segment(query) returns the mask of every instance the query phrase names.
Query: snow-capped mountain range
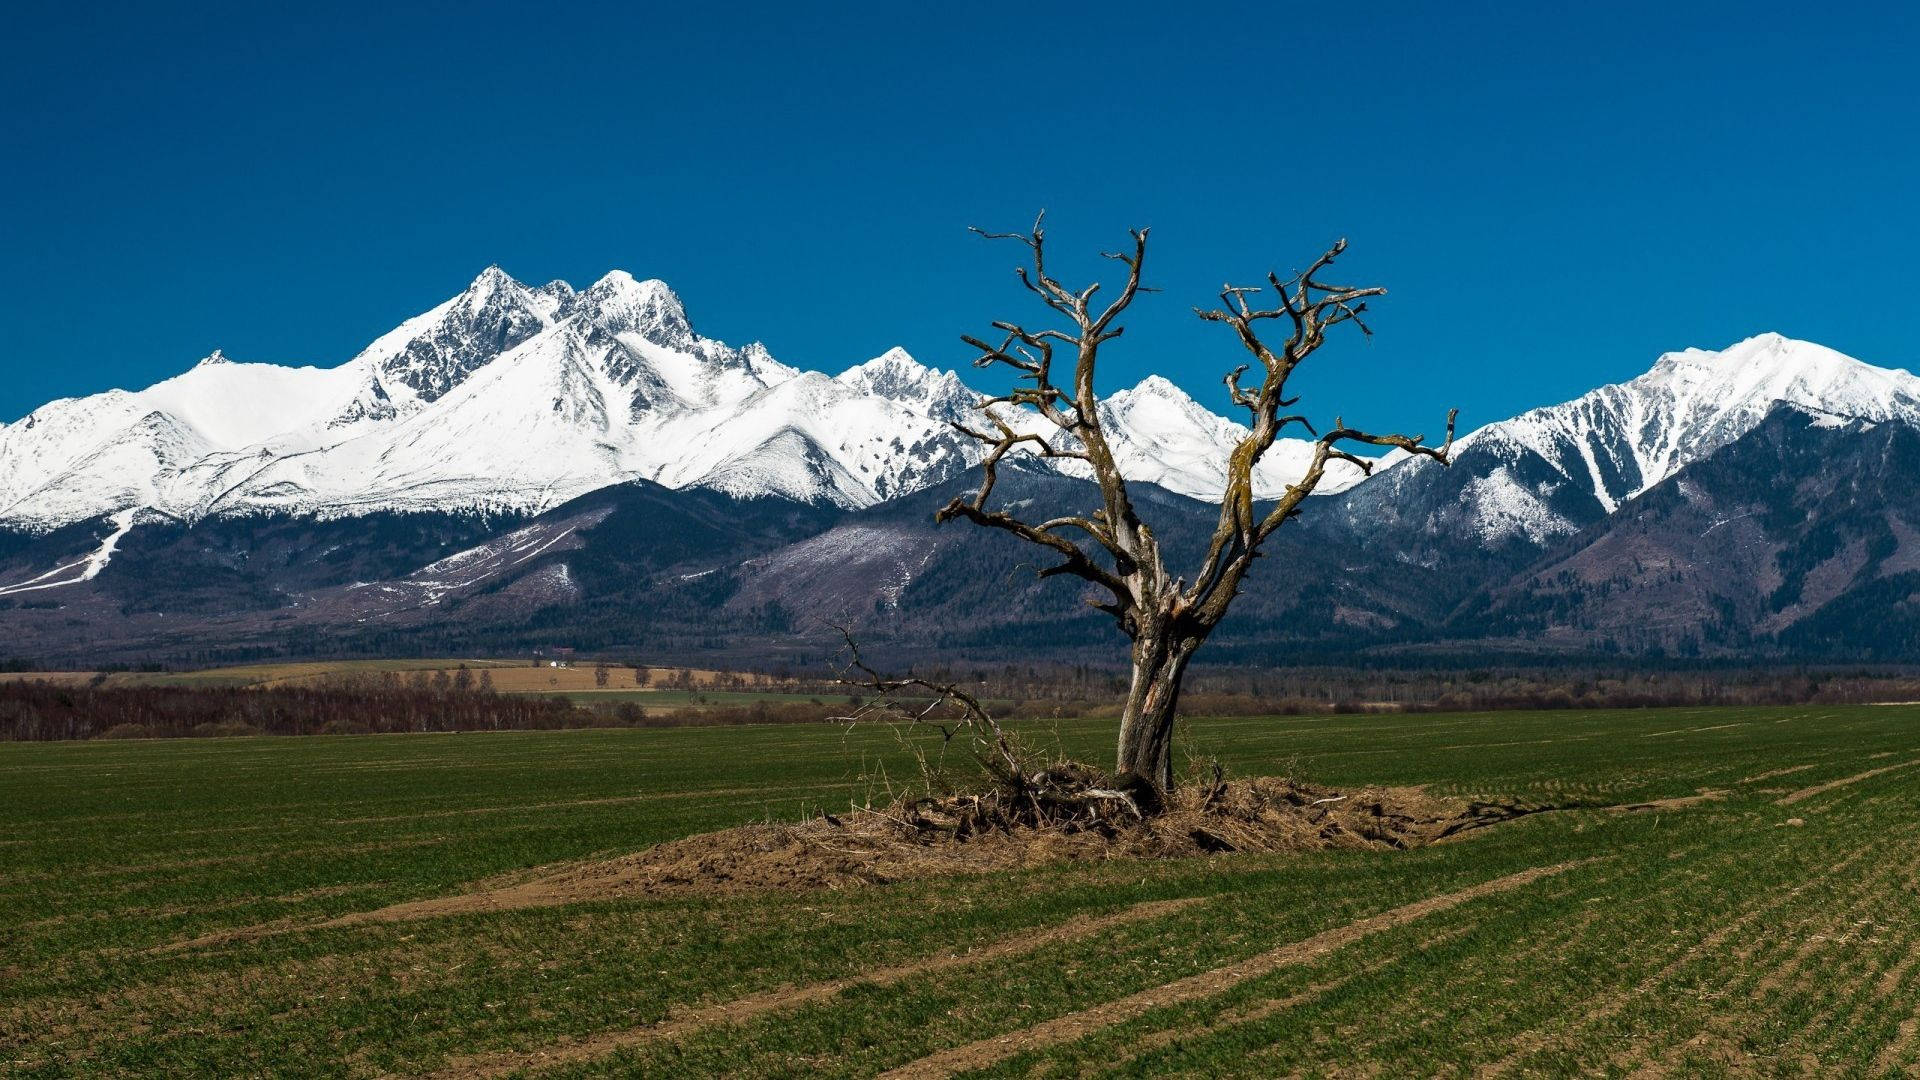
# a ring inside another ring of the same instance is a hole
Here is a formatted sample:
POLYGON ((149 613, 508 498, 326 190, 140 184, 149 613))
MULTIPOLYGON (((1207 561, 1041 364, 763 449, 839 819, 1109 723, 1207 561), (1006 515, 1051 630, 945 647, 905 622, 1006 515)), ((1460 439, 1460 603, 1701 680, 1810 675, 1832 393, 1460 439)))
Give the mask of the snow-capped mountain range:
MULTIPOLYGON (((1010 539, 934 527, 934 510, 971 489, 981 448, 951 425, 977 411, 978 394, 896 349, 830 377, 699 336, 667 286, 614 272, 581 292, 559 281, 532 289, 491 268, 462 293, 377 339, 349 363, 327 369, 234 363, 219 354, 149 389, 53 402, 0 431, 0 624, 13 651, 51 663, 183 661, 228 648, 263 655, 417 647, 518 648, 565 629, 589 645, 654 650, 793 648, 800 612, 845 617, 912 647, 964 647, 997 662, 1009 641, 1073 652, 1096 632, 1078 595, 1033 578, 1031 553, 1010 539)), ((1323 647, 1557 650, 1573 655, 1680 649, 1680 654, 1920 657, 1920 378, 1769 333, 1720 350, 1668 353, 1641 376, 1471 431, 1450 467, 1404 459, 1307 506, 1238 610, 1235 648, 1251 662, 1323 647)), ((1101 416, 1145 516, 1176 558, 1202 550, 1216 522, 1222 465, 1243 430, 1157 377, 1103 400, 1101 416)), ((998 497, 1037 514, 1072 513, 1093 496, 1085 481, 1033 467, 1004 474, 998 497)), ((1308 444, 1277 445, 1259 479, 1266 495, 1300 475, 1308 444)))
POLYGON ((1832 416, 1920 424, 1920 378, 1906 371, 1872 366, 1816 344, 1767 332, 1718 351, 1691 349, 1662 355, 1648 372, 1624 383, 1603 386, 1569 402, 1540 408, 1481 428, 1460 439, 1452 469, 1421 459, 1391 467, 1341 498, 1341 512, 1355 524, 1393 522, 1430 533, 1469 536, 1491 545, 1518 540, 1540 545, 1602 519, 1630 499, 1754 429, 1780 402, 1832 416))
MULTIPOLYGON (((929 369, 898 348, 832 376, 779 363, 758 343, 736 348, 696 333, 678 296, 664 283, 613 271, 582 291, 560 280, 532 288, 491 266, 462 292, 377 338, 349 362, 330 369, 233 362, 217 351, 183 374, 144 389, 57 400, 0 429, 0 525, 36 532, 101 519, 193 521, 258 513, 335 518, 387 511, 538 513, 597 489, 633 480, 856 509, 939 484, 979 462, 982 447, 951 425, 975 416, 979 396, 952 373, 929 369)), ((1625 501, 1752 429, 1779 401, 1841 416, 1920 423, 1920 377, 1872 366, 1814 344, 1765 333, 1718 352, 1694 349, 1664 355, 1642 376, 1475 430, 1463 438, 1452 470, 1424 460, 1396 464, 1362 485, 1359 470, 1343 466, 1321 486, 1341 516, 1360 529, 1392 523, 1431 535, 1475 535, 1481 542, 1542 544, 1610 514, 1625 501)), ((1202 499, 1218 497, 1229 452, 1245 431, 1157 375, 1105 399, 1101 417, 1127 476, 1202 499)), ((1258 493, 1274 496, 1303 472, 1312 444, 1282 439, 1262 462, 1258 493)))
MULTIPOLYGON (((383 511, 539 512, 593 490, 634 479, 857 508, 925 488, 978 463, 982 449, 949 423, 967 417, 978 398, 954 374, 929 369, 898 348, 832 377, 783 365, 757 343, 737 349, 694 332, 680 298, 664 283, 613 271, 583 291, 559 281, 531 288, 491 266, 460 294, 382 335, 349 362, 330 369, 233 362, 217 351, 189 371, 145 389, 54 401, 0 430, 0 524, 37 531, 123 513, 180 521, 262 513, 339 517, 383 511)), ((1218 496, 1227 449, 1244 431, 1157 376, 1109 398, 1102 418, 1129 474, 1189 495, 1218 496)), ((1275 494, 1300 473, 1310 445, 1289 439, 1271 451, 1260 478, 1264 494, 1275 494)), ((1330 493, 1361 479, 1350 467, 1322 486, 1330 493)))

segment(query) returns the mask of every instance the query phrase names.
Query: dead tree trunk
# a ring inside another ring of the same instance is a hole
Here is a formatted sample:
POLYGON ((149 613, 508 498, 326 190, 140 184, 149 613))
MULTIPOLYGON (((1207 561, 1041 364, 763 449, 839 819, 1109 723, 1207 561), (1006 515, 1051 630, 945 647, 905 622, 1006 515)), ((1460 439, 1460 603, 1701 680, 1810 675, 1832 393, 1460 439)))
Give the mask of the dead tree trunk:
POLYGON ((1094 386, 1099 348, 1124 332, 1116 320, 1140 293, 1148 232, 1132 231, 1132 251, 1107 254, 1127 267, 1127 280, 1118 296, 1102 309, 1092 305, 1099 283, 1072 291, 1051 276, 1046 266, 1043 228, 1038 220, 1030 233, 981 235, 1021 241, 1029 250, 1030 262, 1016 270, 1021 283, 1061 320, 1059 326, 1035 330, 1008 321, 991 324, 1005 336, 998 346, 971 335, 962 339, 980 351, 976 366, 1006 365, 1017 371, 1015 389, 978 405, 993 430, 956 427, 985 444, 982 485, 972 498, 956 498, 936 515, 939 522, 961 517, 1052 550, 1062 561, 1040 571, 1042 577, 1070 574, 1099 590, 1089 603, 1111 616, 1131 641, 1133 678, 1120 723, 1115 772, 1143 809, 1159 807, 1172 783, 1171 748, 1182 680, 1195 654, 1226 613, 1266 539, 1301 508, 1336 460, 1370 471, 1372 463, 1343 448, 1355 444, 1390 447, 1449 464, 1456 415, 1449 413, 1445 444, 1430 448, 1421 435, 1376 435, 1345 427, 1340 418, 1322 435, 1302 415, 1281 413, 1298 401, 1285 396, 1287 380, 1296 367, 1324 343, 1326 330, 1349 320, 1365 332, 1366 299, 1384 294, 1385 289, 1327 284, 1317 279, 1345 249, 1343 239, 1294 277, 1267 276, 1279 306, 1259 310, 1247 300, 1259 287, 1225 287, 1220 310, 1195 310, 1204 321, 1227 323, 1264 372, 1258 386, 1241 386, 1252 364, 1242 364, 1224 378, 1231 402, 1249 411, 1249 427, 1229 458, 1219 520, 1205 557, 1191 582, 1169 575, 1153 532, 1137 515, 1103 428, 1094 386), (1000 461, 1017 449, 1068 463, 1097 484, 1100 505, 1087 514, 1031 523, 989 505, 1000 461), (1303 476, 1257 515, 1253 471, 1282 432, 1296 422, 1315 435, 1314 454, 1303 476), (1258 323, 1283 319, 1290 330, 1284 342, 1270 347, 1260 336, 1258 323), (1071 377, 1055 381, 1055 349, 1072 356, 1071 377))
POLYGON ((1116 765, 1116 787, 1128 791, 1143 808, 1156 808, 1172 785, 1172 742, 1182 680, 1200 640, 1166 629, 1145 632, 1134 640, 1132 652, 1132 681, 1120 721, 1116 765))

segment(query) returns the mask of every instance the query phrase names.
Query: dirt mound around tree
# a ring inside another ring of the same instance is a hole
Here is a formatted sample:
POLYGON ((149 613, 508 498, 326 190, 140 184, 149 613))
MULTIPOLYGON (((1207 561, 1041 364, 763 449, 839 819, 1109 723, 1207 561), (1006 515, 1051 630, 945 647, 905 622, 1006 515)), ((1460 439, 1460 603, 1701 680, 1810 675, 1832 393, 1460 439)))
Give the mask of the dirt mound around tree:
POLYGON ((1140 815, 1127 794, 1103 786, 1103 776, 1080 765, 1056 765, 995 792, 906 799, 884 808, 823 815, 800 823, 747 825, 672 841, 616 859, 526 871, 466 893, 406 902, 307 924, 276 923, 228 930, 162 947, 162 951, 221 944, 303 929, 352 926, 646 896, 705 895, 758 891, 855 888, 926 877, 975 874, 1072 862, 1174 858, 1334 849, 1405 849, 1441 841, 1481 827, 1569 805, 1484 802, 1438 797, 1414 787, 1373 787, 1342 793, 1279 778, 1221 781, 1180 788, 1159 814, 1140 815))
POLYGON ((1416 787, 1369 788, 1343 794, 1271 777, 1182 789, 1163 813, 1141 819, 1115 797, 1104 811, 1054 821, 1012 820, 986 796, 951 796, 816 818, 802 823, 749 825, 673 841, 615 860, 582 866, 530 883, 567 900, 623 894, 713 893, 765 889, 843 888, 931 876, 989 872, 1059 863, 1124 858, 1176 858, 1240 852, 1280 852, 1340 848, 1411 848, 1551 807, 1485 803, 1435 797, 1416 787))

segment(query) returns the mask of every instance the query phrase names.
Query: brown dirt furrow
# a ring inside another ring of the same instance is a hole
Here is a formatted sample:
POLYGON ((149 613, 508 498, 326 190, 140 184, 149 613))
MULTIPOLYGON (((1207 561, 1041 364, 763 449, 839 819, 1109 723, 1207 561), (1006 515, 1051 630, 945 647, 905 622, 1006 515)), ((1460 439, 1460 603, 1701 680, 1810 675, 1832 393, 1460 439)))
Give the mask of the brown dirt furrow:
POLYGON ((967 952, 937 955, 891 967, 872 969, 855 975, 799 987, 783 987, 716 1004, 677 1010, 662 1022, 645 1027, 609 1032, 535 1051, 474 1056, 454 1061, 444 1069, 429 1076, 438 1080, 473 1077, 496 1077, 531 1068, 546 1068, 595 1060, 626 1048, 675 1037, 717 1024, 737 1023, 774 1010, 795 1008, 832 998, 849 988, 861 984, 888 986, 912 978, 1032 952, 1048 946, 1078 940, 1117 926, 1171 914, 1199 903, 1208 897, 1190 897, 1170 900, 1144 902, 1105 915, 1081 916, 1060 924, 990 943, 967 952))
MULTIPOLYGON (((1097 1075, 1107 1070, 1131 1065, 1150 1053, 1181 1042, 1190 1041, 1236 1027, 1253 1024, 1328 994, 1363 976, 1369 976, 1387 969, 1404 958, 1404 954, 1368 964, 1337 978, 1313 984, 1283 997, 1256 1001, 1227 1010, 1207 1022, 1197 1025, 1178 1025, 1149 1032, 1126 1043, 1126 1058, 1115 1062, 1103 1062, 1096 1068, 1082 1068, 1081 1076, 1097 1075)), ((1464 937, 1478 929, 1481 924, 1476 921, 1434 935, 1422 941, 1411 952, 1418 953, 1464 937)))
POLYGON ((1738 782, 1743 783, 1752 783, 1799 773, 1817 767, 1818 763, 1810 763, 1771 770, 1743 778, 1738 782))
POLYGON ((1723 790, 1713 790, 1691 796, 1679 797, 1608 807, 1609 811, 1619 813, 1654 812, 1669 810, 1685 809, 1726 798, 1730 793, 1723 790))
POLYGON ((1569 870, 1592 860, 1582 860, 1532 869, 1398 907, 1228 965, 1003 1035, 944 1050, 882 1074, 888 1080, 950 1076, 958 1072, 987 1067, 1023 1052, 1067 1042, 1165 1006, 1211 996, 1284 967, 1305 964, 1363 938, 1451 908, 1474 899, 1515 889, 1538 879, 1569 870))
POLYGON ((1883 1048, 1876 1058, 1874 1065, 1874 1074, 1893 1075, 1895 1067, 1906 1057, 1909 1049, 1914 1043, 1916 1034, 1920 1034, 1920 1014, 1901 1021, 1897 1028, 1895 1038, 1883 1048))
POLYGON ((392 815, 327 820, 319 823, 328 826, 393 823, 435 818, 458 817, 506 813, 517 814, 591 806, 621 805, 682 799, 715 798, 732 798, 783 792, 816 793, 818 786, 800 785, 778 787, 762 786, 713 789, 602 797, 524 804, 508 804, 392 815))
POLYGON ((1676 734, 1715 731, 1747 726, 1751 722, 1738 722, 1726 724, 1689 728, 1675 729, 1643 734, 1641 738, 1650 738, 1676 734))
POLYGON ((1819 795, 1838 788, 1850 785, 1887 773, 1920 765, 1920 758, 1906 762, 1882 767, 1795 791, 1777 800, 1776 805, 1790 805, 1819 795))

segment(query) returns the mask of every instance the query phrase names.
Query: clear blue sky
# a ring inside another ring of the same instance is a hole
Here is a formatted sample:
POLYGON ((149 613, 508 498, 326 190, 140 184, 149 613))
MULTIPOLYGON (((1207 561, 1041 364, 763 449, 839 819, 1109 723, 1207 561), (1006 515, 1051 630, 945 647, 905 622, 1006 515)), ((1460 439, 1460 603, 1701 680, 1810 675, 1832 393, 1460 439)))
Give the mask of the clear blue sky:
POLYGON ((332 365, 497 262, 520 279, 590 281, 612 266, 669 280, 701 331, 736 343, 758 338, 789 363, 834 370, 898 344, 942 367, 967 359, 956 334, 1036 311, 1008 274, 1018 252, 969 237, 966 225, 1017 228, 1046 206, 1062 264, 1111 270, 1086 256, 1120 242, 1128 225, 1153 226, 1150 296, 1105 376, 1110 389, 1160 370, 1224 413, 1218 377, 1238 359, 1225 332, 1187 314, 1222 284, 1297 265, 1340 234, 1354 244, 1344 277, 1387 284, 1371 345, 1345 340, 1302 382, 1315 415, 1430 430, 1448 403, 1472 426, 1639 372, 1661 351, 1780 330, 1889 366, 1917 367, 1920 227, 1920 32, 1910 5, 1588 5, 1368 4, 931 6, 470 4, 428 8, 393 2, 355 10, 265 5, 32 5, 10 14, 0 51, 4 144, 0 162, 0 415, 12 420, 54 396, 141 385, 183 369, 217 345, 236 358, 332 365))

